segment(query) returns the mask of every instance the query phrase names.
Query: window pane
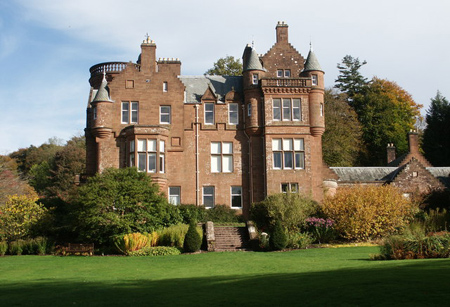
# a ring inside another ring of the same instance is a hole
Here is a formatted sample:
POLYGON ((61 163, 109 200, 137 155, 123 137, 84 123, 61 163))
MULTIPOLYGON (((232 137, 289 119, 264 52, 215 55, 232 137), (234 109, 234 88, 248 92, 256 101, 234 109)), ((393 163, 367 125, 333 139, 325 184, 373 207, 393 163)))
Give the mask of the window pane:
POLYGON ((304 149, 304 140, 302 139, 294 139, 294 150, 297 151, 303 151, 304 149))
POLYGON ((203 187, 203 203, 205 207, 209 207, 210 208, 214 206, 214 187, 203 187))
POLYGON ((295 155, 295 168, 304 169, 304 152, 296 152, 295 155))
POLYGON ((274 152, 273 155, 273 167, 277 169, 281 169, 282 164, 281 160, 282 154, 281 152, 274 152))
POLYGON ((148 142, 148 151, 152 152, 156 152, 156 140, 153 139, 149 139, 148 142))
POLYGON ((289 121, 290 119, 291 121, 291 103, 290 99, 283 99, 283 120, 289 121))
POLYGON ((215 173, 217 172, 221 172, 221 156, 219 155, 212 155, 211 158, 211 172, 215 173))
POLYGON ((272 150, 275 151, 281 151, 282 149, 282 145, 281 147, 282 142, 281 141, 283 140, 279 139, 273 139, 272 142, 272 150))
POLYGON ((136 102, 131 102, 131 111, 132 109, 131 116, 131 122, 133 123, 137 123, 138 121, 138 103, 136 102))
POLYGON ((149 154, 148 155, 148 159, 149 167, 148 171, 151 172, 156 172, 156 155, 155 153, 151 153, 149 154))
POLYGON ((139 153, 138 156, 138 170, 141 171, 146 171, 146 153, 139 153))
POLYGON ((143 152, 141 151, 146 151, 146 140, 144 140, 140 139, 139 141, 138 139, 138 151, 143 152))
POLYGON ((292 193, 297 193, 298 191, 298 183, 291 183, 290 185, 290 189, 292 193))
POLYGON ((128 123, 129 121, 129 103, 127 102, 122 102, 122 123, 128 123))
POLYGON ((300 99, 293 99, 293 120, 301 120, 301 110, 300 99))
POLYGON ((284 77, 289 78, 290 78, 291 74, 290 75, 290 70, 285 70, 284 73, 284 77))
POLYGON ((211 142, 211 154, 220 154, 221 152, 221 143, 219 142, 211 142))
POLYGON ((134 167, 135 165, 135 157, 134 153, 132 154, 130 154, 130 167, 134 167))
POLYGON ((170 203, 174 205, 179 205, 180 203, 180 191, 180 187, 169 187, 169 203, 170 203))
POLYGON ((165 152, 165 142, 164 141, 160 141, 159 144, 160 148, 159 149, 160 152, 165 152))
POLYGON ((205 106, 205 124, 214 124, 214 104, 212 103, 206 103, 205 106))
POLYGON ((231 142, 223 142, 222 145, 222 153, 225 154, 231 154, 233 153, 232 144, 231 142))
POLYGON ((285 151, 290 150, 288 151, 292 151, 293 147, 292 149, 292 139, 283 139, 283 150, 285 151))
POLYGON ((281 187, 283 193, 287 193, 289 189, 289 184, 287 183, 283 183, 282 182, 281 187))
POLYGON ((246 114, 250 117, 252 112, 251 105, 252 104, 248 104, 247 106, 247 110, 248 114, 246 114))
POLYGON ((281 78, 282 76, 283 78, 283 70, 277 70, 277 77, 281 78))
POLYGON ((160 123, 163 123, 170 124, 170 117, 171 107, 169 106, 161 106, 160 109, 160 123))
POLYGON ((160 154, 160 173, 164 173, 165 171, 165 156, 162 154, 160 154))
POLYGON ((273 119, 276 120, 281 120, 281 100, 279 99, 273 99, 273 119))
POLYGON ((242 207, 242 188, 240 187, 231 187, 231 206, 234 208, 238 208, 242 207))
POLYGON ((134 152, 135 150, 135 142, 136 141, 132 140, 130 142, 130 152, 134 152))
POLYGON ((293 153, 291 152, 284 152, 284 168, 293 168, 293 153))
POLYGON ((228 173, 232 172, 233 170, 233 158, 230 154, 229 156, 227 155, 228 156, 223 156, 223 172, 228 173))
POLYGON ((237 125, 238 123, 238 104, 236 103, 230 103, 229 106, 229 124, 237 125))

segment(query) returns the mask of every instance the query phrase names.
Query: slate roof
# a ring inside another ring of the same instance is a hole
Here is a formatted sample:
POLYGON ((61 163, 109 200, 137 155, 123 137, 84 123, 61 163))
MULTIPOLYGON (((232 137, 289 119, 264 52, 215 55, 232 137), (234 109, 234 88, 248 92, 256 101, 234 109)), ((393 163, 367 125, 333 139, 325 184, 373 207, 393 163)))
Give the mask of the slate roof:
POLYGON ((388 181, 395 177, 396 172, 398 168, 394 167, 330 167, 339 177, 338 181, 353 182, 367 182, 384 181, 388 181))
POLYGON ((185 86, 186 90, 186 96, 185 103, 200 103, 202 97, 205 93, 209 86, 220 102, 225 100, 225 95, 229 92, 234 89, 238 93, 242 94, 242 76, 228 76, 206 75, 203 76, 179 76, 179 78, 185 86))
POLYGON ((264 71, 265 70, 262 65, 259 59, 259 55, 257 53, 255 49, 251 48, 251 51, 248 59, 244 65, 246 66, 244 68, 243 66, 243 71, 254 70, 260 70, 264 71))
POLYGON ((111 98, 110 100, 109 90, 105 76, 104 74, 102 82, 92 102, 106 102, 104 101, 112 102, 111 98))
POLYGON ((450 167, 427 167, 426 169, 435 177, 439 179, 447 188, 450 188, 450 167))
POLYGON ((310 71, 323 71, 313 50, 310 50, 307 57, 304 68, 303 72, 310 71))

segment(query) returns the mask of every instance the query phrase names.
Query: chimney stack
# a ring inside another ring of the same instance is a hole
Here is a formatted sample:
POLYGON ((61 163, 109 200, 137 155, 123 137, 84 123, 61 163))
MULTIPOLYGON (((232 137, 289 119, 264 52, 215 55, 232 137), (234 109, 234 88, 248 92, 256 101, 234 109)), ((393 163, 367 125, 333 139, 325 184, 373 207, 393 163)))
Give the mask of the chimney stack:
POLYGON ((396 148, 393 143, 388 143, 387 148, 386 146, 387 154, 387 164, 389 164, 396 159, 396 148))
POLYGON ((285 42, 283 43, 288 43, 288 25, 283 21, 279 21, 276 27, 276 42, 278 43, 285 42))
POLYGON ((410 132, 408 134, 409 152, 412 153, 419 153, 419 139, 418 134, 416 130, 410 130, 410 132))

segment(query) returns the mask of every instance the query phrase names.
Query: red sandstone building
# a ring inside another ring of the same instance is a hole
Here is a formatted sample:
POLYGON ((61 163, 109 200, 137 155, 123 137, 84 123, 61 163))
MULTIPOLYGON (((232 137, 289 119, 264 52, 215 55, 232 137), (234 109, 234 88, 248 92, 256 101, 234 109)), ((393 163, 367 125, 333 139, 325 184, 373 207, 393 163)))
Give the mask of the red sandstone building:
POLYGON ((181 62, 177 59, 156 59, 156 44, 148 39, 143 42, 137 63, 112 62, 99 64, 92 67, 90 80, 91 90, 87 113, 86 141, 87 145, 87 174, 92 175, 110 167, 120 168, 134 166, 151 176, 172 203, 195 204, 211 207, 217 204, 224 204, 247 213, 250 203, 262 200, 268 195, 288 190, 300 191, 320 200, 323 194, 323 179, 322 142, 321 137, 325 129, 324 114, 324 73, 311 49, 306 59, 288 42, 288 24, 278 22, 276 29, 276 42, 266 54, 260 57, 251 46, 245 47, 243 55, 243 76, 181 76, 181 62))

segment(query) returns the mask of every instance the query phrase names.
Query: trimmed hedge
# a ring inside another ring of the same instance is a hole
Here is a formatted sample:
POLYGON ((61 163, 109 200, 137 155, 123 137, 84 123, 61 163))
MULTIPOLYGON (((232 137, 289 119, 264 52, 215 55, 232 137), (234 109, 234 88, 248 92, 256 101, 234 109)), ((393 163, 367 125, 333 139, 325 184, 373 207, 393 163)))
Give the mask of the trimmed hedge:
POLYGON ((179 249, 175 247, 162 246, 158 246, 150 247, 148 246, 136 251, 132 251, 127 254, 130 256, 162 256, 173 255, 177 255, 181 254, 180 250, 179 249))

